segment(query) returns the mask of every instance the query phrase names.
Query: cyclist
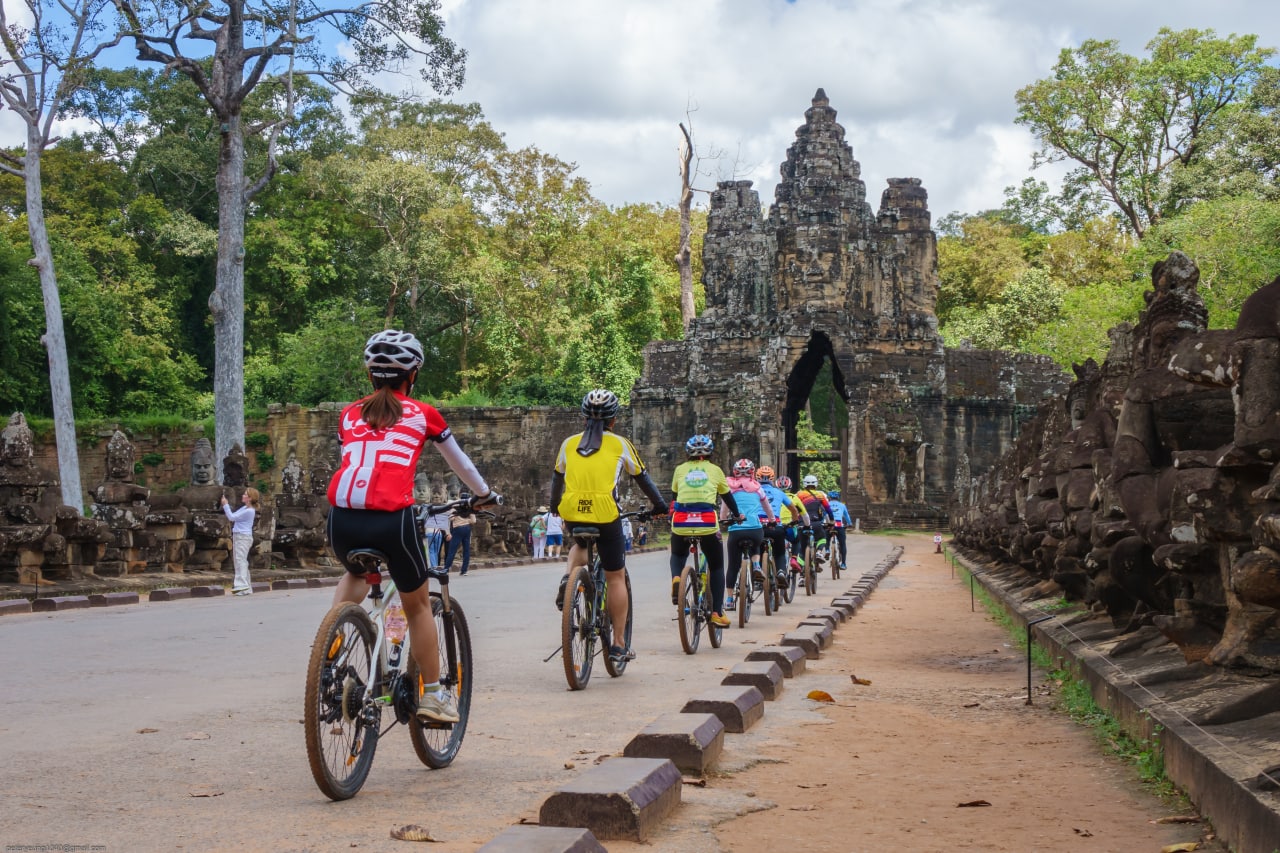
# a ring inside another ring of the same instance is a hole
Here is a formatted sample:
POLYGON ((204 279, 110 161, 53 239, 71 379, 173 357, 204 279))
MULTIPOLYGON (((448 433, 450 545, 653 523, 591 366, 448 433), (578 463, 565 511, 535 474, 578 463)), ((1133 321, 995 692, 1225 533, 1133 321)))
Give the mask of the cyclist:
MULTIPOLYGON (((786 524, 793 520, 808 528, 809 523, 807 512, 799 502, 791 497, 774 483, 775 470, 769 466, 762 466, 756 470, 756 479, 760 482, 762 490, 781 521, 786 524)), ((765 526, 764 535, 771 544, 779 584, 787 585, 786 572, 788 568, 784 563, 786 549, 785 544, 788 535, 795 536, 781 525, 765 526)))
POLYGON ((715 446, 709 435, 700 434, 690 437, 685 446, 689 459, 676 468, 672 481, 673 500, 672 505, 670 569, 672 577, 672 602, 677 605, 679 596, 679 579, 693 538, 701 537, 703 553, 707 560, 713 605, 710 620, 717 627, 726 627, 731 623, 724 613, 724 550, 717 519, 717 498, 723 501, 735 517, 741 516, 722 469, 708 460, 715 446))
POLYGON ((846 505, 840 500, 841 494, 838 490, 831 490, 828 494, 829 501, 834 521, 834 532, 839 551, 838 556, 838 567, 843 571, 845 567, 847 552, 846 529, 852 526, 853 522, 846 505))
MULTIPOLYGON (((829 520, 834 520, 828 497, 819 487, 819 482, 816 475, 810 474, 803 477, 803 489, 796 494, 796 498, 803 504, 809 515, 812 531, 815 538, 815 547, 821 547, 826 541, 826 531, 822 524, 824 516, 829 520)), ((821 572, 822 568, 820 560, 814 568, 816 572, 821 572)))
MULTIPOLYGON (((551 506, 571 529, 578 525, 589 525, 600 529, 597 548, 606 579, 609 616, 614 625, 625 626, 629 607, 625 575, 625 542, 616 497, 618 476, 624 470, 631 475, 640 489, 651 501, 654 515, 665 515, 667 510, 662 497, 635 448, 629 440, 612 432, 620 405, 617 395, 606 389, 595 389, 584 395, 580 410, 586 421, 586 429, 564 440, 558 452, 552 484, 551 506)), ((569 551, 568 570, 561 580, 556 599, 556 606, 562 609, 569 572, 585 563, 586 551, 575 539, 569 551)), ((612 644, 614 638, 610 638, 609 655, 617 660, 631 660, 636 656, 632 649, 612 644)))
POLYGON ((736 604, 733 593, 739 578, 740 562, 735 558, 744 540, 748 543, 753 578, 761 576, 761 561, 764 537, 764 523, 776 527, 777 519, 770 502, 755 477, 755 465, 752 460, 744 458, 735 462, 727 482, 743 520, 730 525, 727 546, 729 561, 726 584, 725 609, 732 610, 736 604))
POLYGON ((343 409, 338 426, 343 458, 326 491, 330 509, 327 526, 329 544, 347 569, 334 592, 333 605, 361 600, 367 588, 356 566, 345 560, 349 550, 373 546, 387 555, 387 568, 399 591, 406 617, 412 653, 421 673, 425 689, 418 701, 417 717, 444 722, 459 721, 454 696, 439 685, 439 643, 428 591, 428 564, 417 529, 414 506, 414 473, 425 441, 432 442, 458 477, 474 490, 473 507, 499 503, 501 498, 492 490, 453 437, 441 414, 433 407, 409 397, 424 359, 422 346, 412 333, 387 329, 368 338, 364 351, 364 361, 374 392, 343 409))
POLYGON ((790 566, 791 572, 798 574, 803 572, 803 566, 802 557, 804 545, 811 533, 811 528, 807 511, 792 491, 793 483, 789 476, 784 475, 776 477, 776 485, 792 503, 788 510, 791 514, 788 524, 792 522, 798 522, 800 526, 794 527, 788 526, 785 535, 792 545, 792 556, 790 566))

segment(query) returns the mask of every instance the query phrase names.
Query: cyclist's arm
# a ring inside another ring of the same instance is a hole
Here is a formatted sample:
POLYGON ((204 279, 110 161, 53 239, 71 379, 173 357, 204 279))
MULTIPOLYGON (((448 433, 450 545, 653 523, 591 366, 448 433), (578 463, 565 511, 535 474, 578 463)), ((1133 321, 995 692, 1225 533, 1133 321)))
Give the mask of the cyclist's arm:
POLYGON ((729 509, 734 516, 741 516, 742 514, 731 492, 726 492, 720 495, 721 499, 729 509))
POLYGON ((667 507, 658 488, 652 479, 647 470, 643 470, 632 477, 643 494, 650 500, 654 514, 667 514, 667 507))
POLYGON ((444 440, 434 442, 436 447, 454 472, 471 490, 473 495, 480 501, 492 494, 492 490, 477 469, 471 460, 450 433, 444 440))

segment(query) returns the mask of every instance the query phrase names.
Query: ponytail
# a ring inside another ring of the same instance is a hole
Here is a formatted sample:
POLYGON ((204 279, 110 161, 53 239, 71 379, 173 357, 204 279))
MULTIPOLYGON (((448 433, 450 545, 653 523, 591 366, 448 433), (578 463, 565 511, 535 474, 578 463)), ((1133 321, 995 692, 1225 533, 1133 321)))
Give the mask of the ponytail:
POLYGON ((370 428, 377 430, 389 428, 399 421, 403 413, 402 404, 395 394, 394 388, 390 385, 384 385, 363 401, 361 409, 361 416, 370 428))

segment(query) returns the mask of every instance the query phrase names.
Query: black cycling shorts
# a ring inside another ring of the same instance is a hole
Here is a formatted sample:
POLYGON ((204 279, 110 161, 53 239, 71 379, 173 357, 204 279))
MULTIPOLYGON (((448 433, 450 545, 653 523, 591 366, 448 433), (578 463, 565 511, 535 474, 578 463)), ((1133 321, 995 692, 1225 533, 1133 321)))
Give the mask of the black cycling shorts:
POLYGON ((374 548, 385 554, 388 560, 387 570, 401 593, 410 593, 420 588, 429 578, 427 561, 417 529, 414 508, 410 506, 396 511, 361 510, 338 507, 331 507, 328 518, 328 540, 335 554, 351 574, 362 575, 361 567, 348 563, 346 556, 349 551, 360 548, 374 548))
POLYGON ((600 532, 596 543, 596 552, 605 571, 616 571, 625 568, 625 539, 623 535, 621 518, 606 523, 565 521, 566 535, 573 539, 573 529, 580 527, 594 527, 600 532))

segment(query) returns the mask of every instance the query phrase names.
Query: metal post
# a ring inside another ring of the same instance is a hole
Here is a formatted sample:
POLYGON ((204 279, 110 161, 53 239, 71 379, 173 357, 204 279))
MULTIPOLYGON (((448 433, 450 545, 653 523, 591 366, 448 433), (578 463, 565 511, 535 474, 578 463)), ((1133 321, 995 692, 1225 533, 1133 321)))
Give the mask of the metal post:
POLYGON ((1029 621, 1026 626, 1027 666, 1027 694, 1026 705, 1031 707, 1032 703, 1032 626, 1048 620, 1054 618, 1052 615, 1047 615, 1035 620, 1029 621))
POLYGON ((971 602, 971 612, 975 612, 975 595, 974 586, 975 582, 974 577, 974 572, 970 569, 970 580, 971 602))

